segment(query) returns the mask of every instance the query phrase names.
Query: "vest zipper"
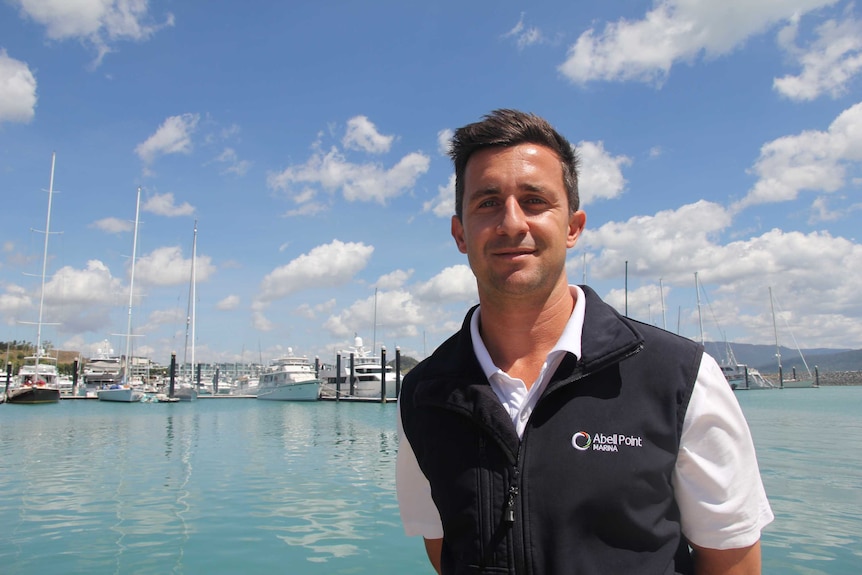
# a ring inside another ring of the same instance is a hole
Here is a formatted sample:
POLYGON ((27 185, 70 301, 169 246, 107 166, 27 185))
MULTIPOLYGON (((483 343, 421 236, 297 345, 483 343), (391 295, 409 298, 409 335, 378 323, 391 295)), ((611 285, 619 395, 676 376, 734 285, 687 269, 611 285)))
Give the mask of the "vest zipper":
MULTIPOLYGON (((504 515, 504 521, 510 524, 514 524, 515 520, 515 510, 516 500, 519 494, 519 487, 518 483, 519 475, 519 461, 516 460, 512 482, 509 487, 507 500, 504 515)), ((520 455, 520 448, 519 450, 519 457, 520 455)))
POLYGON ((516 510, 520 509, 522 518, 524 513, 523 502, 521 496, 521 466, 529 425, 528 425, 518 447, 504 512, 504 519, 510 527, 511 531, 514 573, 526 573, 526 563, 524 539, 525 535, 524 528, 527 524, 523 521, 516 522, 516 510))

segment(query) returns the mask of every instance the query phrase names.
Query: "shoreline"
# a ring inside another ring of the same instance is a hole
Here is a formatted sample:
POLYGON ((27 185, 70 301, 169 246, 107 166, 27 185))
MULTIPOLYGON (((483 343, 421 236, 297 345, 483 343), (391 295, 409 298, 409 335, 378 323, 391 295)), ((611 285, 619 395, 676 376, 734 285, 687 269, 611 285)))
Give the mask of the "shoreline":
MULTIPOLYGON (((820 372, 819 379, 820 386, 847 386, 862 385, 862 371, 835 371, 831 372, 820 372)), ((763 376, 769 380, 774 382, 778 380, 778 373, 762 373, 763 376)))

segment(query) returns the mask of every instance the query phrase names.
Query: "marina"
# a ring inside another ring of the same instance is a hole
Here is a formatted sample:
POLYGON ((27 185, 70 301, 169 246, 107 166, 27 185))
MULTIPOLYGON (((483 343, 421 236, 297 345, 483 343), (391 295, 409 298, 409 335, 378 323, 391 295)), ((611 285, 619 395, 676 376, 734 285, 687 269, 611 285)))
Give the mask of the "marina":
MULTIPOLYGON (((421 541, 403 535, 395 499, 394 472, 397 439, 395 403, 334 402, 206 401, 154 404, 112 404, 95 401, 64 401, 43 407, 0 405, 0 517, 0 563, 4 575, 88 573, 197 574, 289 572, 296 575, 350 574, 389 575, 431 573, 421 541)), ((763 534, 764 573, 811 575, 857 575, 862 565, 862 500, 857 488, 862 466, 857 455, 862 432, 857 413, 862 409, 862 386, 825 386, 818 389, 790 389, 738 395, 757 446, 761 472, 776 518, 763 534), (828 438, 822 431, 828 420, 828 438)))

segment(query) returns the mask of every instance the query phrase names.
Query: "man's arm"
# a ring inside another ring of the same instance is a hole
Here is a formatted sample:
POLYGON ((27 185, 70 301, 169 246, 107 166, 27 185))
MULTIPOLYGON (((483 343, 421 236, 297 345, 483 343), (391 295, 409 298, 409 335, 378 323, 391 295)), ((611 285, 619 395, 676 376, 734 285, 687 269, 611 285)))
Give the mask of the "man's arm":
POLYGON ((429 559, 431 563, 438 575, 441 573, 441 556, 443 539, 430 539, 424 538, 425 547, 429 559))
POLYGON ((694 551, 695 575, 761 575, 761 550, 760 541, 748 547, 722 550, 701 547, 691 544, 694 551))

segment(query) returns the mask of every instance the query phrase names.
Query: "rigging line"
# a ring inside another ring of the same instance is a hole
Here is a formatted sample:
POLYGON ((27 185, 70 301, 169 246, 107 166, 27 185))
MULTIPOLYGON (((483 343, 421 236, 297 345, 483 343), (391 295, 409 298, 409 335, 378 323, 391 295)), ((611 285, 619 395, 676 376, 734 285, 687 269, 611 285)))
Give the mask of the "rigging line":
POLYGON ((726 341, 726 334, 722 328, 714 309, 713 308, 707 292, 701 284, 701 288, 708 307, 718 330, 722 338, 722 340, 726 341))
POLYGON ((811 371, 801 351, 801 349, 798 343, 787 319, 783 314, 783 311, 778 301, 775 297, 773 292, 772 298, 775 304, 778 309, 779 314, 781 315, 797 351, 810 378, 812 375, 811 371))

